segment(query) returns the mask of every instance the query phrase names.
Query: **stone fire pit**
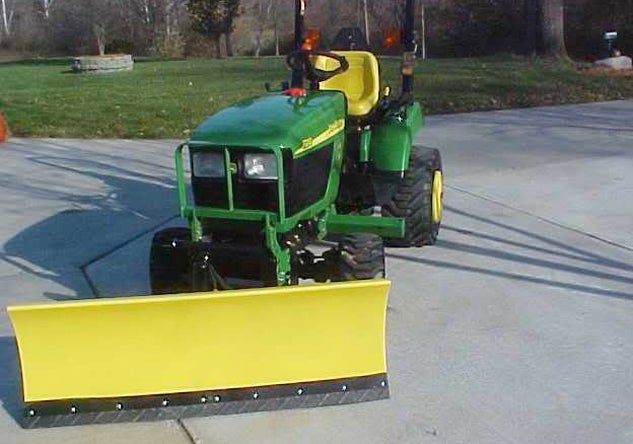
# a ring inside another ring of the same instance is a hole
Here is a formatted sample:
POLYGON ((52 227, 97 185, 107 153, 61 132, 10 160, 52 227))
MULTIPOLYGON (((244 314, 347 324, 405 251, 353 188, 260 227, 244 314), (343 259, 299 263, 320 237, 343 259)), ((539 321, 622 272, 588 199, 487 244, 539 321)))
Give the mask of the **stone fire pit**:
POLYGON ((116 55, 93 56, 84 56, 74 58, 72 64, 72 71, 78 73, 108 73, 113 72, 128 71, 133 69, 133 60, 131 55, 127 54, 114 54, 116 55))

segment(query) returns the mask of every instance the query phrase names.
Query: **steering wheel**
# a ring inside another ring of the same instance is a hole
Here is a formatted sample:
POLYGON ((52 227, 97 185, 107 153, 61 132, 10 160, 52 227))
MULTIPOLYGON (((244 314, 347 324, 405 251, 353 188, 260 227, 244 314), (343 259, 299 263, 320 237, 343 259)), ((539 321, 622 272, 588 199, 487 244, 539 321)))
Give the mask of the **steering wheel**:
POLYGON ((306 71, 306 78, 310 81, 320 83, 346 71, 349 69, 349 64, 345 57, 331 52, 310 50, 300 50, 292 52, 288 55, 286 61, 289 67, 294 69, 302 64, 306 71), (323 70, 315 67, 313 57, 323 57, 335 60, 339 63, 339 67, 333 70, 323 70))

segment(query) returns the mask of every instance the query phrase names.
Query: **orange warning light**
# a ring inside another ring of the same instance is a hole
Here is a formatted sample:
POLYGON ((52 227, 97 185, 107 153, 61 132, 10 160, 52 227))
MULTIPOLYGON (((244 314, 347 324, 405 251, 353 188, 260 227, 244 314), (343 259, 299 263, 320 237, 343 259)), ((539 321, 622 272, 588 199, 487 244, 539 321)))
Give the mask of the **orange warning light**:
POLYGON ((401 33, 400 29, 396 28, 389 28, 384 34, 384 38, 383 43, 386 48, 390 49, 395 48, 399 46, 401 41, 401 33))
POLYGON ((319 29, 307 29, 305 33, 305 37, 303 42, 302 49, 307 50, 314 50, 318 48, 320 41, 321 35, 319 29))

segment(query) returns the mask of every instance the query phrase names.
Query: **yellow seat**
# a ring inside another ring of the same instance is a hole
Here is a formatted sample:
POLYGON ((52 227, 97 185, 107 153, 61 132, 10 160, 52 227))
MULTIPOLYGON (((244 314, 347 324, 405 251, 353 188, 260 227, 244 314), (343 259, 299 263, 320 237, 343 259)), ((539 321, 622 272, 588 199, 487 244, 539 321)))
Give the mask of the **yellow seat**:
MULTIPOLYGON (((362 117, 368 115, 377 104, 380 97, 380 78, 378 61, 372 53, 361 51, 338 51, 334 53, 345 57, 349 64, 349 69, 345 72, 320 83, 319 90, 335 90, 342 91, 348 99, 348 114, 355 117, 362 117)), ((316 68, 328 71, 338 68, 339 64, 333 59, 325 57, 317 57, 315 61, 316 68)))

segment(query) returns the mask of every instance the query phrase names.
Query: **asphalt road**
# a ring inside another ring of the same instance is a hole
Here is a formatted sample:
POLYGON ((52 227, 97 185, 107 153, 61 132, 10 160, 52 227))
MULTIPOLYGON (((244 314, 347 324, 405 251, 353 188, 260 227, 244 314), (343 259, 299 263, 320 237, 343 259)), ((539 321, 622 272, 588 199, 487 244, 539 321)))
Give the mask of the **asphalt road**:
POLYGON ((388 312, 388 359, 392 399, 359 405, 142 424, 93 426, 24 431, 14 421, 20 406, 19 380, 12 334, 4 307, 14 303, 147 293, 147 252, 152 231, 177 222, 171 164, 175 142, 136 141, 16 140, 0 147, 0 307, 0 441, 4 443, 313 443, 633 443, 633 173, 633 101, 431 117, 418 142, 442 149, 447 184, 444 226, 436 247, 388 250, 388 275, 394 281, 388 312))

